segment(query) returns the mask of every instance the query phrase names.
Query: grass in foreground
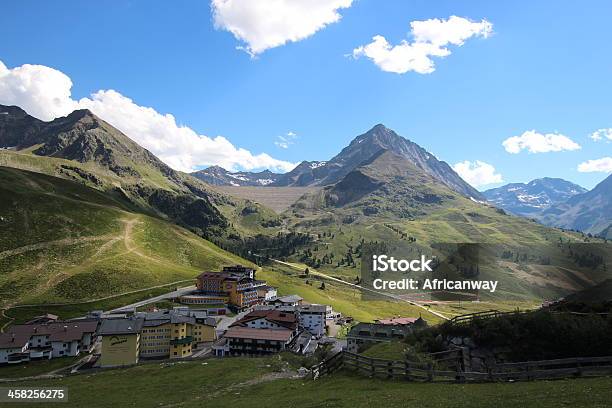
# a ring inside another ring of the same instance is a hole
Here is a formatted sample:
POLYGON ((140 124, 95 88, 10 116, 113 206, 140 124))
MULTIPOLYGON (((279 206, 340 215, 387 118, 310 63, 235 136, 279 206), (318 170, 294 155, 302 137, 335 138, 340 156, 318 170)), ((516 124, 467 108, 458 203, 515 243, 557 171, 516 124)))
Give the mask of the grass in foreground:
POLYGON ((40 375, 49 373, 53 371, 68 367, 77 362, 82 356, 57 358, 49 360, 34 361, 15 365, 0 366, 0 378, 20 378, 40 375))
MULTIPOLYGON (((540 408, 566 406, 579 407, 608 407, 612 378, 578 379, 516 383, 467 384, 426 384, 366 378, 343 372, 315 381, 307 379, 274 379, 281 367, 288 367, 277 357, 251 359, 236 358, 168 364, 149 364, 128 369, 112 370, 93 374, 72 376, 56 380, 37 380, 21 382, 13 385, 32 387, 67 387, 71 407, 152 407, 167 406, 196 407, 241 407, 268 406, 306 407, 369 407, 384 403, 386 407, 501 407, 540 408)), ((30 405, 20 402, 24 408, 30 405)))

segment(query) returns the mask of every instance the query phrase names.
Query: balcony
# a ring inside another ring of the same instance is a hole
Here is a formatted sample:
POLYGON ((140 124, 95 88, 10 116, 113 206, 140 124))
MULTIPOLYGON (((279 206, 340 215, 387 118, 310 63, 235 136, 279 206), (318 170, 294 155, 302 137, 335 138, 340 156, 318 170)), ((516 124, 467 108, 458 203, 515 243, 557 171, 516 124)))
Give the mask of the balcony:
POLYGON ((191 336, 185 336, 187 337, 172 339, 170 340, 170 344, 173 345, 180 345, 191 344, 193 341, 193 337, 191 336))

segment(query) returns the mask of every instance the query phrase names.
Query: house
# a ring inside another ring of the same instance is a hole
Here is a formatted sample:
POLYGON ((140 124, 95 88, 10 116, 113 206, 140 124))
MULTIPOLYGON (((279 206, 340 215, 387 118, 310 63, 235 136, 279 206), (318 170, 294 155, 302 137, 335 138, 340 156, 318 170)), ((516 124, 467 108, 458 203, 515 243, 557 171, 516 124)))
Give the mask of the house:
POLYGON ((267 301, 266 303, 270 305, 288 306, 292 306, 296 307, 302 304, 303 298, 297 295, 287 295, 289 296, 274 297, 267 301))
POLYGON ((38 359, 48 359, 69 356, 75 356, 79 355, 81 351, 89 352, 92 348, 95 342, 98 325, 98 320, 84 320, 61 321, 48 320, 44 323, 12 325, 5 334, 13 336, 17 339, 26 339, 27 342, 26 347, 21 356, 13 356, 13 361, 26 361, 38 359))
POLYGON ((241 319, 233 323, 230 327, 240 326, 245 327, 261 329, 285 329, 289 330, 295 334, 297 334, 299 325, 298 317, 295 312, 287 312, 279 310, 255 310, 245 315, 242 319, 241 319))
POLYGON ((294 337, 294 332, 288 329, 278 328, 274 329, 270 328, 256 328, 240 326, 233 326, 228 329, 224 335, 227 342, 227 349, 230 356, 252 355, 267 355, 277 353, 288 348, 290 343, 294 337))
POLYGON ((263 285, 256 288, 258 297, 260 300, 267 301, 277 296, 277 289, 271 286, 265 285, 263 285))
POLYGON ((326 332, 326 323, 327 305, 311 304, 303 305, 298 307, 299 317, 299 325, 316 337, 322 337, 326 332))
POLYGON ((350 352, 357 353, 363 345, 384 342, 390 342, 394 340, 403 340, 413 329, 409 326, 390 325, 377 323, 358 323, 357 325, 353 326, 347 335, 347 350, 350 352))
POLYGON ((28 356, 26 352, 28 348, 29 336, 23 334, 7 333, 0 333, 0 364, 15 363, 19 363, 23 361, 27 361, 27 359, 23 359, 24 356, 28 356))

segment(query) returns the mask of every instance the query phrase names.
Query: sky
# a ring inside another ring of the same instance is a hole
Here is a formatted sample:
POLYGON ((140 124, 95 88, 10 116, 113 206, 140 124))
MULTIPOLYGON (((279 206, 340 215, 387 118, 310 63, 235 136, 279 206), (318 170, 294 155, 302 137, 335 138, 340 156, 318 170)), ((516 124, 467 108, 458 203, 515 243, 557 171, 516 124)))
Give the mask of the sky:
POLYGON ((31 114, 47 121, 85 107, 115 126, 177 170, 190 171, 217 164, 231 170, 289 170, 302 160, 329 160, 357 136, 380 122, 452 165, 459 174, 480 190, 512 182, 524 182, 543 177, 561 177, 590 189, 612 172, 612 24, 611 1, 519 0, 511 2, 463 0, 323 0, 101 1, 61 1, 47 2, 24 0, 2 4, 0 23, 0 104, 19 105, 31 114))

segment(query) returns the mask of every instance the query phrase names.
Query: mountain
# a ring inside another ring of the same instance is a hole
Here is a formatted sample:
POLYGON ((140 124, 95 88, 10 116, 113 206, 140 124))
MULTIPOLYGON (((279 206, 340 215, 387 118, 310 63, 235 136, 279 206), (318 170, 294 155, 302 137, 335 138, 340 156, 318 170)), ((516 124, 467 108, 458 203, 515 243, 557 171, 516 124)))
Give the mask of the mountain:
POLYGON ((38 172, 81 182, 85 185, 105 192, 114 198, 123 200, 130 208, 151 215, 171 220, 205 237, 217 240, 232 234, 230 225, 240 233, 250 232, 254 227, 259 231, 267 230, 262 226, 264 219, 276 218, 273 212, 253 203, 231 197, 216 191, 209 185, 189 175, 174 170, 112 126, 87 110, 77 110, 68 115, 49 122, 44 122, 32 117, 18 107, 0 106, 0 149, 0 165, 38 172), (244 210, 250 208, 248 222, 243 223, 244 210), (262 223, 253 220, 254 213, 261 215, 262 223))
POLYGON ((215 270, 224 265, 246 262, 185 229, 167 221, 135 211, 125 200, 71 180, 13 168, 0 167, 0 308, 13 303, 72 302, 113 295, 163 284, 190 280, 203 269, 215 270))
MULTIPOLYGON (((485 197, 462 179, 446 162, 440 161, 433 155, 415 143, 402 137, 382 124, 378 124, 364 134, 358 136, 337 155, 328 161, 303 161, 290 172, 283 174, 268 173, 263 178, 265 185, 283 187, 329 186, 337 182, 363 163, 371 159, 382 150, 387 150, 405 158, 418 168, 429 174, 435 179, 464 196, 483 201, 485 197)), ((197 177, 211 184, 224 185, 241 185, 250 186, 263 185, 261 173, 231 173, 219 167, 215 167, 193 174, 197 177)))
MULTIPOLYGON (((335 183, 305 194, 285 214, 285 223, 288 229, 309 234, 317 238, 308 248, 296 252, 291 262, 302 262, 332 276, 349 281, 358 279, 363 245, 375 245, 387 254, 395 249, 393 253, 408 257, 424 254, 440 255, 437 251, 444 246, 476 244, 482 246, 479 264, 479 279, 498 281, 502 291, 494 294, 480 293, 481 298, 495 300, 558 298, 574 291, 586 289, 608 274, 601 265, 594 268, 578 264, 572 259, 568 259, 566 244, 581 242, 584 238, 577 234, 547 227, 529 219, 508 214, 492 205, 475 201, 455 191, 428 172, 405 157, 389 149, 381 149, 335 183)), ((612 261, 612 252, 605 248, 599 252, 608 262, 612 261)))
POLYGON ((560 227, 568 229, 572 229, 603 236, 612 239, 612 175, 610 175, 591 190, 581 194, 573 196, 566 201, 552 206, 543 212, 539 219, 547 225, 560 227))
POLYGON ((496 206, 514 214, 530 217, 552 206, 563 202, 576 195, 585 193, 587 190, 578 185, 559 178, 542 178, 533 180, 528 183, 512 183, 496 188, 487 190, 482 193, 488 201, 496 206))
POLYGON ((267 170, 259 172, 230 172, 219 166, 212 166, 208 168, 191 173, 191 175, 211 185, 226 186, 267 186, 277 181, 281 175, 267 170))

